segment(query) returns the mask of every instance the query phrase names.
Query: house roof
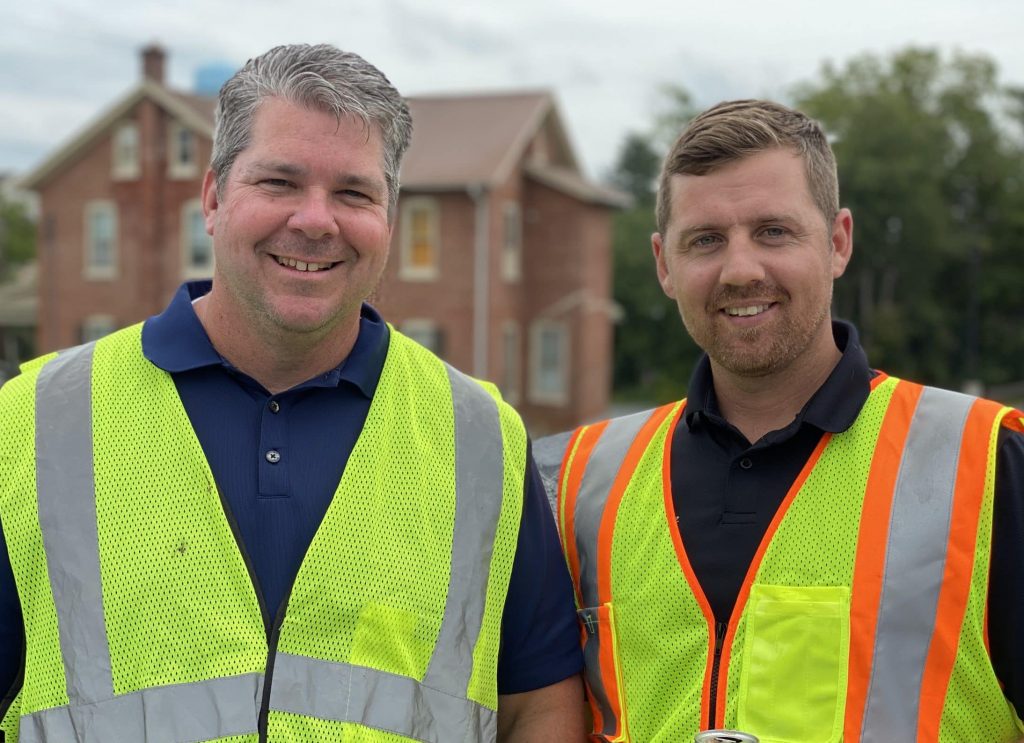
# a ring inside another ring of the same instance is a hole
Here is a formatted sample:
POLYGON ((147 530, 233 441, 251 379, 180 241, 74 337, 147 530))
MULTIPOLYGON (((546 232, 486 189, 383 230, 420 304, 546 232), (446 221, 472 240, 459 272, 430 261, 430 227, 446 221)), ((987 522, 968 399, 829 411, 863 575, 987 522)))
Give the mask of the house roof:
POLYGON ((632 198, 627 194, 587 180, 576 171, 555 166, 529 164, 525 166, 526 176, 537 182, 561 192, 566 193, 584 202, 616 208, 629 208, 632 204, 632 198))
POLYGON ((544 127, 549 127, 557 146, 550 159, 578 173, 579 167, 551 95, 546 92, 517 92, 515 93, 412 97, 408 99, 413 119, 413 136, 410 148, 403 161, 401 180, 403 187, 411 189, 440 189, 461 188, 472 185, 496 186, 507 178, 533 138, 544 127))
MULTIPOLYGON (((530 143, 543 131, 549 143, 545 165, 528 165, 528 174, 546 185, 592 203, 621 208, 625 203, 621 194, 588 181, 582 173, 551 93, 543 91, 408 97, 414 123, 412 141, 403 161, 401 180, 403 188, 411 190, 459 190, 475 186, 494 187, 505 181, 523 158, 530 143)), ((34 169, 21 182, 26 189, 38 189, 126 117, 139 102, 148 97, 202 137, 213 138, 215 98, 174 91, 147 78, 34 169)))
POLYGON ((33 190, 42 187, 50 178, 87 151, 97 140, 107 135, 110 129, 125 118, 140 101, 149 98, 170 113, 183 124, 207 138, 212 138, 213 128, 213 118, 212 113, 213 99, 175 92, 149 79, 144 79, 140 84, 106 110, 71 139, 52 153, 46 160, 22 180, 22 188, 33 190))

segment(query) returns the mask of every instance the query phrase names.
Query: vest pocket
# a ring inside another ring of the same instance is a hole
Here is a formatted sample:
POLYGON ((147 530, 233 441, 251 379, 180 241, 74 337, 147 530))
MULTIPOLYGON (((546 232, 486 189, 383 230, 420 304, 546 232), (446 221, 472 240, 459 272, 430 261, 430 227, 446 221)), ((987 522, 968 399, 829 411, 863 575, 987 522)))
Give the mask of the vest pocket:
POLYGON ((429 618, 416 613, 395 607, 376 603, 367 603, 362 608, 356 628, 349 660, 352 663, 414 678, 421 678, 429 661, 440 623, 440 617, 429 618))
POLYGON ((842 735, 847 686, 850 619, 850 591, 848 587, 800 587, 755 585, 751 589, 746 611, 746 626, 743 644, 737 717, 738 727, 756 734, 762 743, 838 743, 842 735))
POLYGON ((622 687, 620 666, 616 642, 614 611, 611 602, 600 606, 583 608, 577 612, 583 631, 583 647, 585 659, 585 677, 594 720, 594 740, 605 741, 628 741, 626 723, 621 694, 622 687))

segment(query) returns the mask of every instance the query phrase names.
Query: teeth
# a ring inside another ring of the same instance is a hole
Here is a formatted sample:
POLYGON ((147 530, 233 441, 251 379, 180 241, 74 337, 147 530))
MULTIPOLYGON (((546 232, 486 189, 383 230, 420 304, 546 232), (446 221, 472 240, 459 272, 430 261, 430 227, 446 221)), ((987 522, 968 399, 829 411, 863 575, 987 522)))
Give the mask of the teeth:
POLYGON ((738 317, 747 316, 753 316, 762 313, 768 309, 769 305, 753 305, 755 306, 741 307, 725 308, 725 313, 730 316, 738 317))
POLYGON ((274 256, 278 263, 284 266, 290 267, 303 272, 314 272, 331 268, 334 264, 329 262, 327 263, 309 263, 290 258, 278 256, 274 256))

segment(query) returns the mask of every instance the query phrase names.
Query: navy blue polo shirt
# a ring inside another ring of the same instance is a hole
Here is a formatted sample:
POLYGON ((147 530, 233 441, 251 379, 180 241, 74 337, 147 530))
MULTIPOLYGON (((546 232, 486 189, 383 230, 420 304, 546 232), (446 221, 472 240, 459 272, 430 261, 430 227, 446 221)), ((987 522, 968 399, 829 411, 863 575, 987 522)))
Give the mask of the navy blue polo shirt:
MULTIPOLYGON (((336 368, 279 394, 272 394, 217 354, 190 303, 210 290, 210 281, 183 284, 165 311, 145 322, 142 338, 144 356, 172 376, 258 582, 265 614, 272 620, 289 591, 303 557, 330 502, 367 415, 387 353, 389 330, 373 307, 363 305, 358 336, 350 355, 336 368)), ((581 671, 582 663, 572 590, 551 514, 533 461, 529 458, 525 476, 525 499, 517 549, 504 612, 498 671, 499 694, 520 693, 553 684, 581 671)), ((19 607, 5 550, 0 561, 0 691, 7 689, 21 667, 23 641, 19 607)))
MULTIPOLYGON (((878 373, 871 370, 853 325, 836 320, 832 332, 842 355, 834 370, 790 424, 752 443, 721 415, 714 389, 712 371, 707 355, 703 356, 690 379, 686 408, 672 435, 670 458, 672 495, 681 538, 693 569, 717 622, 728 622, 747 570, 779 506, 824 433, 844 432, 854 423, 869 395, 871 379, 878 373)), ((1021 716, 1024 712, 1024 599, 1024 434, 1004 430, 1000 434, 997 456, 992 554, 988 606, 988 629, 992 663, 1007 696, 1021 716)))

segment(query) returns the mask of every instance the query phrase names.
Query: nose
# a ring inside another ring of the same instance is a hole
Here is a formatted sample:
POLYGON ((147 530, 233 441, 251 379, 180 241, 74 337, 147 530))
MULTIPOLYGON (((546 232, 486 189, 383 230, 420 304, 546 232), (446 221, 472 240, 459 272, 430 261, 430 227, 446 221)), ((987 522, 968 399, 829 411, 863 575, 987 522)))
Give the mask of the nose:
POLYGON ((723 253, 723 261, 720 274, 720 283, 725 285, 742 286, 765 280, 766 274, 762 259, 762 253, 764 249, 748 238, 735 238, 730 240, 723 253))
POLYGON ((338 235, 339 227, 334 212, 330 194, 317 191, 311 191, 304 194, 289 218, 287 224, 289 228, 303 233, 308 239, 315 240, 338 235))

